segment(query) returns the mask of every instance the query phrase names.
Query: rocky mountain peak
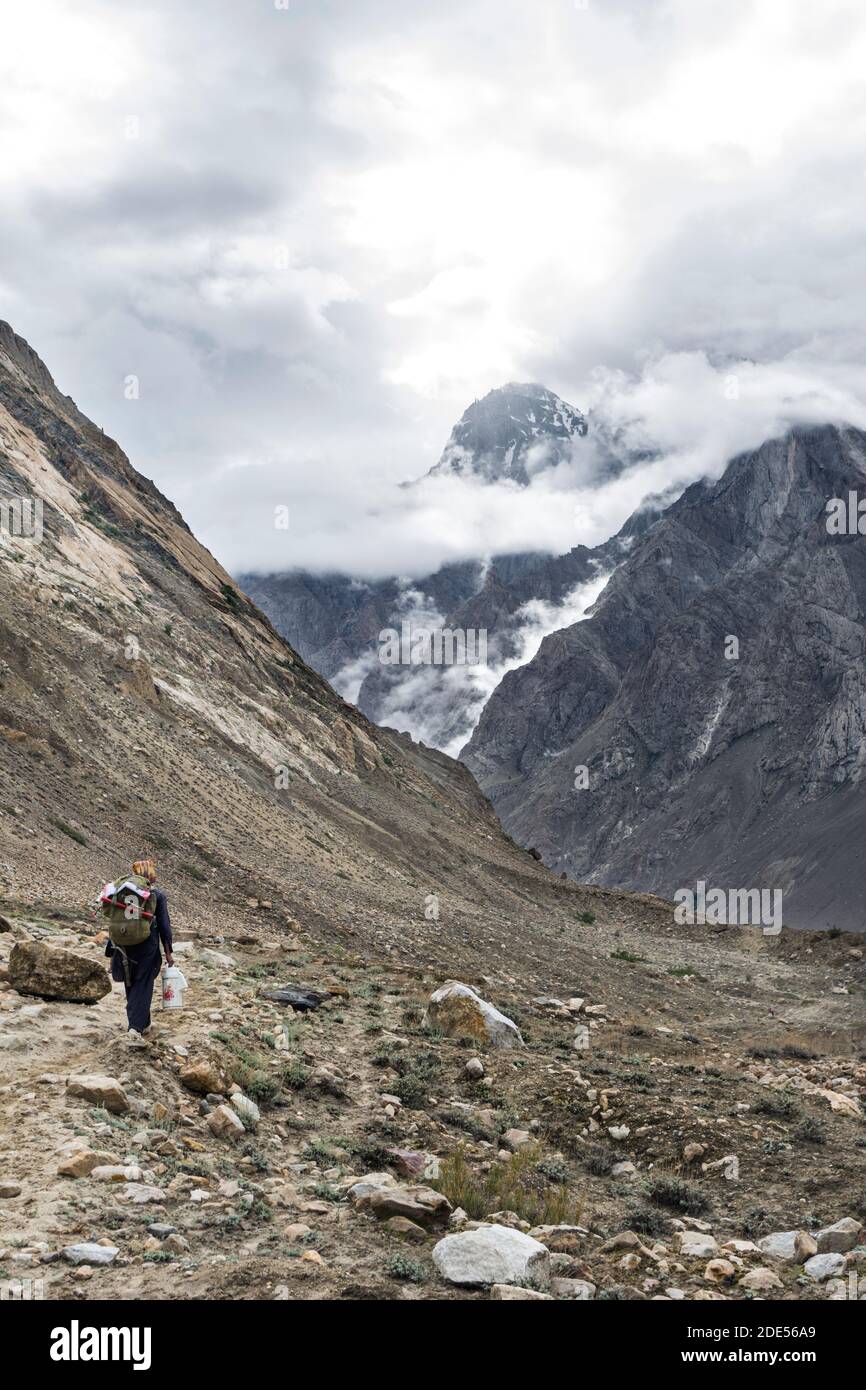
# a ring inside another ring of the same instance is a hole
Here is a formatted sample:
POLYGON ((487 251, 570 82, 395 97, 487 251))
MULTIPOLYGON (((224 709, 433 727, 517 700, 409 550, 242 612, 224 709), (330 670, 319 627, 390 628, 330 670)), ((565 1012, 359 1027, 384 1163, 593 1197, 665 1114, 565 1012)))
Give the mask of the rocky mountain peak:
POLYGON ((543 385, 512 382, 491 391, 468 407, 453 429, 440 459, 430 472, 431 476, 452 475, 481 478, 490 482, 510 479, 526 487, 534 474, 557 464, 568 455, 574 442, 587 434, 588 427, 586 416, 543 385))

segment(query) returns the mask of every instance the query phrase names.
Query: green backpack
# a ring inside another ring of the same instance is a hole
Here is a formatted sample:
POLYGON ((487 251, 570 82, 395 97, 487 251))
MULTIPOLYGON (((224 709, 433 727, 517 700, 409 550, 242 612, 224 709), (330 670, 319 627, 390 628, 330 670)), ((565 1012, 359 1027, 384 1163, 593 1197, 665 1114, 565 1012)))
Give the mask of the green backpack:
POLYGON ((119 876, 103 888, 100 900, 102 910, 107 919, 109 937, 115 946, 123 948, 140 944, 149 937, 156 908, 156 894, 148 880, 141 875, 129 874, 119 876))

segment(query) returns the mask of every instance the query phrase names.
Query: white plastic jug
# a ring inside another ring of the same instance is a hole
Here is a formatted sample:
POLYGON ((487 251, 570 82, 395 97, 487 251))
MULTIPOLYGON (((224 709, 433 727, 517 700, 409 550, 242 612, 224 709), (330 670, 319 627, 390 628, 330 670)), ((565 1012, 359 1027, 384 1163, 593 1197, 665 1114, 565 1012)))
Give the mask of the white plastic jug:
POLYGON ((188 987, 188 982, 178 967, 174 966, 165 966, 162 972, 162 1006, 164 1010, 175 1010, 182 1009, 184 992, 188 987))

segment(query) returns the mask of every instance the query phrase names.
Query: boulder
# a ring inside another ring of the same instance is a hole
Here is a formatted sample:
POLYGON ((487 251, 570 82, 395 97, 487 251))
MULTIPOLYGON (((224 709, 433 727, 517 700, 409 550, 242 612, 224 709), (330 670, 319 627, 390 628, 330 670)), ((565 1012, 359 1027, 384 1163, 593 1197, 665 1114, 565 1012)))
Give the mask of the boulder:
POLYGON ((427 1229, 446 1225, 452 1210, 451 1204, 444 1195, 426 1186, 415 1185, 411 1186, 387 1186, 374 1190, 361 1198, 357 1205, 371 1210, 380 1221, 396 1216, 402 1216, 427 1229))
POLYGON ((222 1094, 227 1081, 218 1065, 212 1060, 208 1058, 200 1058, 189 1062, 180 1069, 179 1078, 182 1084, 188 1089, 198 1094, 207 1095, 211 1093, 222 1094))
POLYGON ((844 1255, 840 1253, 824 1253, 814 1255, 806 1261, 803 1267, 805 1272, 809 1277, 817 1282, 821 1282, 832 1277, 837 1277, 846 1270, 846 1261, 844 1255))
POLYGON ((69 1263, 77 1265, 108 1265, 114 1262, 119 1253, 119 1248, 109 1245, 103 1245, 93 1242, 82 1242, 64 1248, 61 1253, 63 1258, 69 1263))
POLYGON ((757 1243, 761 1252, 772 1257, 790 1262, 798 1262, 798 1231, 791 1230, 784 1232, 775 1232, 759 1239, 757 1243))
POLYGON ((132 1109, 122 1085, 116 1079, 100 1074, 82 1074, 70 1076, 67 1083, 67 1094, 87 1100, 94 1106, 103 1107, 111 1113, 122 1114, 132 1109))
POLYGON ((242 1093, 237 1092, 229 1098, 229 1103, 241 1120, 246 1129, 254 1130, 261 1118, 259 1107, 250 1099, 242 1093))
POLYGON ((110 1153, 89 1150, 85 1148, 73 1153, 61 1161, 57 1169, 58 1176, 75 1178, 87 1176, 98 1167, 116 1162, 115 1158, 110 1153))
POLYGON ((439 1028, 449 1037, 467 1037, 492 1047, 511 1048, 526 1046, 516 1024, 483 999, 471 987, 456 981, 448 981, 431 995, 423 1021, 426 1026, 439 1028))
POLYGON ((498 1226, 481 1226, 476 1229, 446 1236, 437 1243, 432 1253, 434 1263, 441 1276, 449 1282, 460 1285, 512 1284, 530 1282, 547 1285, 550 1278, 550 1256, 545 1246, 520 1231, 498 1226))
POLYGON ((214 1109, 207 1117, 207 1124, 215 1136, 232 1140, 238 1139, 246 1132, 244 1124, 234 1109, 227 1105, 221 1104, 214 1109))
POLYGON ((816 1243, 816 1252, 820 1254, 831 1253, 846 1253, 856 1247, 863 1227, 861 1222, 853 1218, 847 1217, 840 1220, 833 1225, 814 1232, 814 1236, 816 1243))
POLYGON ((49 946, 41 941, 16 941, 9 958, 9 985, 22 994, 77 1003, 93 1004, 111 992, 111 981, 103 963, 67 950, 49 946))

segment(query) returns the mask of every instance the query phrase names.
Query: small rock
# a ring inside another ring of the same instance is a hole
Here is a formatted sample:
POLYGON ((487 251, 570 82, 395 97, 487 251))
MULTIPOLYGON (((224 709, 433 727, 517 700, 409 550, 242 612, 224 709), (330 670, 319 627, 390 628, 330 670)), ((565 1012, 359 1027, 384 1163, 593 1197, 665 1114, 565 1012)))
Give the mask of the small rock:
POLYGON ((784 1288, 783 1283, 775 1273, 767 1267, 760 1266, 743 1276, 738 1282, 738 1287, 748 1289, 754 1292, 769 1292, 784 1288))
POLYGON ((68 1080, 66 1090, 69 1095, 82 1098, 98 1107, 103 1107, 112 1113, 119 1114, 127 1113, 131 1108, 130 1102, 120 1082, 113 1078, 100 1074, 73 1075, 68 1080))
POLYGON ((9 1180, 0 1180, 0 1199, 10 1199, 20 1195, 22 1191, 22 1187, 19 1183, 9 1180))
POLYGON ((229 1105, 221 1104, 214 1109, 206 1118, 207 1125, 215 1136, 232 1140, 236 1140, 243 1136, 246 1131, 242 1121, 236 1112, 229 1105))
POLYGON ((713 1236, 696 1231, 687 1230, 678 1232, 674 1236, 676 1247, 680 1254, 688 1258, 700 1259, 704 1260, 712 1258, 718 1254, 718 1245, 713 1236))
POLYGON ((553 1301, 552 1295, 531 1289, 505 1284, 492 1284, 489 1297, 493 1300, 506 1301, 553 1301))

